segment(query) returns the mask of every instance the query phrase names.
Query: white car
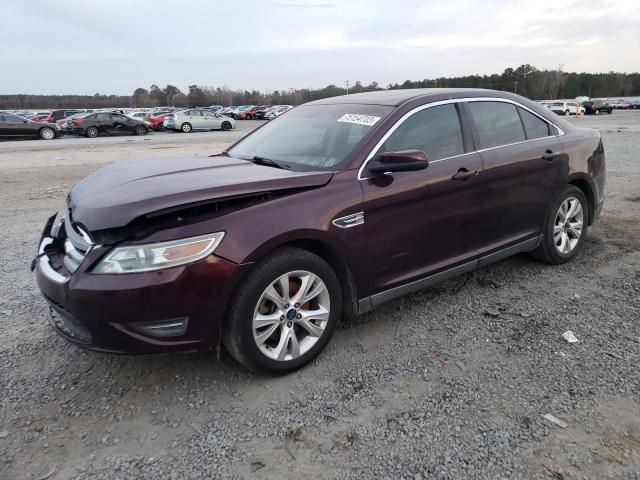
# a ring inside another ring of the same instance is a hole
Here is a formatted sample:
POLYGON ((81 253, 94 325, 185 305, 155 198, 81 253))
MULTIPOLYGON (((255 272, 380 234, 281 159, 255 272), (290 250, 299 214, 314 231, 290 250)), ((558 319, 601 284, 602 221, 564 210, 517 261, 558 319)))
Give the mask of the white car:
POLYGON ((134 112, 130 112, 125 115, 128 117, 143 122, 149 126, 151 126, 151 124, 147 119, 148 112, 144 111, 136 111, 134 112))
POLYGON ((170 129, 187 133, 193 130, 209 130, 218 129, 226 131, 235 128, 235 120, 229 117, 217 115, 208 110, 195 108, 185 110, 177 111, 167 115, 164 120, 163 125, 166 129, 170 129))
POLYGON ((287 105, 281 105, 283 106, 279 106, 273 107, 266 112, 264 116, 265 119, 270 120, 280 115, 293 108, 293 106, 287 105))
POLYGON ((559 115, 580 115, 584 114, 584 108, 576 102, 554 101, 552 102, 545 102, 545 104, 550 110, 559 115))

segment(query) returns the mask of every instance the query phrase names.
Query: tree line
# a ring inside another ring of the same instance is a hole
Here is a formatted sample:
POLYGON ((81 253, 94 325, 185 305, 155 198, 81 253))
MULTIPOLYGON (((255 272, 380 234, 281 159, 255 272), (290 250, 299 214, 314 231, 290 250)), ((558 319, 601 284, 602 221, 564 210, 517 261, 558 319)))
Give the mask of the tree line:
MULTIPOLYGON (((185 92, 173 85, 167 85, 163 88, 155 84, 147 88, 137 88, 130 96, 97 94, 92 95, 0 95, 0 109, 103 108, 130 107, 137 108, 163 106, 188 107, 216 105, 238 105, 289 104, 296 105, 310 101, 335 96, 383 89, 376 81, 366 85, 357 80, 350 88, 331 85, 317 89, 290 89, 261 92, 257 90, 239 90, 226 87, 212 87, 193 84, 185 92)), ((434 78, 386 85, 387 89, 438 87, 473 88, 486 88, 514 92, 529 98, 538 100, 563 98, 570 99, 580 96, 599 97, 617 97, 640 96, 640 73, 580 73, 564 72, 561 67, 551 70, 540 70, 526 63, 516 68, 506 68, 502 74, 434 78)))

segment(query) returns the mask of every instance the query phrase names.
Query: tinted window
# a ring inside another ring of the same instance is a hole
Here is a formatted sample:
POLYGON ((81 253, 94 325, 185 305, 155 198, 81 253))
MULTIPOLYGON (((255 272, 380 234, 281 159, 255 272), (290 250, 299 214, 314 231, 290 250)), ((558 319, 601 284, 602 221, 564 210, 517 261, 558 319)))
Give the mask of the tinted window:
POLYGON ((5 118, 5 122, 10 123, 20 123, 24 122, 24 119, 20 117, 13 115, 9 114, 5 114, 4 116, 5 118))
POLYGON ((122 115, 116 114, 112 114, 112 117, 114 121, 125 122, 129 119, 128 118, 122 115))
POLYGON ((101 113, 96 115, 96 120, 100 122, 111 122, 111 115, 108 113, 101 113))
POLYGON ((541 138, 545 137, 549 135, 549 128, 547 123, 535 115, 524 109, 518 108, 526 133, 527 139, 532 139, 541 138))
POLYGON ((457 155, 464 153, 464 149, 461 129, 456 107, 450 104, 424 109, 414 114, 399 126, 387 140, 383 147, 384 151, 415 149, 425 152, 429 160, 436 160, 457 155))
POLYGON ((514 105, 509 103, 497 102, 470 102, 468 105, 477 131, 480 149, 488 148, 515 143, 525 140, 525 135, 522 123, 514 105))

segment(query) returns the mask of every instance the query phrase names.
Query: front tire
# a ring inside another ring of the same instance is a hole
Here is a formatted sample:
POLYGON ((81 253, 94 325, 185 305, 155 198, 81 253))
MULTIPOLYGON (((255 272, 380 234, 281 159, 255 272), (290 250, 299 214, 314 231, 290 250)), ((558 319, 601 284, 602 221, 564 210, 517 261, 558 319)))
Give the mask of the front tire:
POLYGON ((239 362, 252 371, 281 374, 293 371, 312 361, 323 349, 329 341, 341 314, 342 304, 342 295, 339 281, 334 271, 321 257, 300 248, 288 247, 277 251, 260 262, 244 280, 235 295, 223 331, 223 343, 231 355, 239 362))
POLYGON ((55 131, 51 128, 49 127, 45 127, 40 130, 39 135, 41 139, 46 140, 50 140, 55 139, 56 135, 55 131))
POLYGON ((228 131, 232 129, 232 125, 231 122, 225 121, 224 121, 221 126, 221 129, 224 131, 228 131))
POLYGON ((139 125, 135 127, 134 131, 134 135, 139 136, 144 135, 147 133, 147 129, 143 126, 141 125, 139 125))
POLYGON ((584 242, 587 232, 589 213, 589 206, 583 191, 574 185, 568 185, 560 194, 552 206, 543 230, 541 243, 537 249, 532 252, 533 257, 551 264, 562 264, 568 262, 578 253, 584 242))
POLYGON ((566 115, 564 116, 570 116, 570 111, 568 110, 566 110, 564 114, 566 115))
POLYGON ((181 131, 184 133, 189 133, 192 131, 192 127, 191 124, 184 122, 181 126, 181 131))
POLYGON ((595 115, 599 115, 600 114, 600 110, 598 109, 597 108, 594 112, 595 115))
POLYGON ((97 127, 91 126, 86 129, 86 136, 90 138, 96 138, 98 135, 98 131, 97 127))

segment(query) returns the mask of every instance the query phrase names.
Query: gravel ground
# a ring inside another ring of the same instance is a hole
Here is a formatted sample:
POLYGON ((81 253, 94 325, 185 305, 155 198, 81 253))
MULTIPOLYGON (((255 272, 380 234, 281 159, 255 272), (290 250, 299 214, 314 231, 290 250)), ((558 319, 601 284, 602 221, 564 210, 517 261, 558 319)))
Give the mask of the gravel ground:
POLYGON ((0 143, 0 245, 0 340, 0 479, 105 479, 322 478, 490 479, 545 478, 567 479, 640 478, 640 165, 636 151, 640 145, 640 111, 571 120, 602 131, 608 160, 607 203, 581 254, 570 264, 553 268, 521 255, 385 305, 364 316, 344 321, 326 351, 309 367, 283 378, 251 376, 223 353, 220 360, 212 354, 129 357, 86 352, 59 339, 44 322, 44 306, 28 268, 44 220, 62 201, 71 185, 105 163, 128 157, 215 153, 259 122, 240 122, 238 131, 184 135, 156 134, 141 138, 72 139, 0 143), (571 329, 581 342, 569 345, 560 335, 571 329), (569 425, 564 429, 542 417, 549 412, 569 425))

